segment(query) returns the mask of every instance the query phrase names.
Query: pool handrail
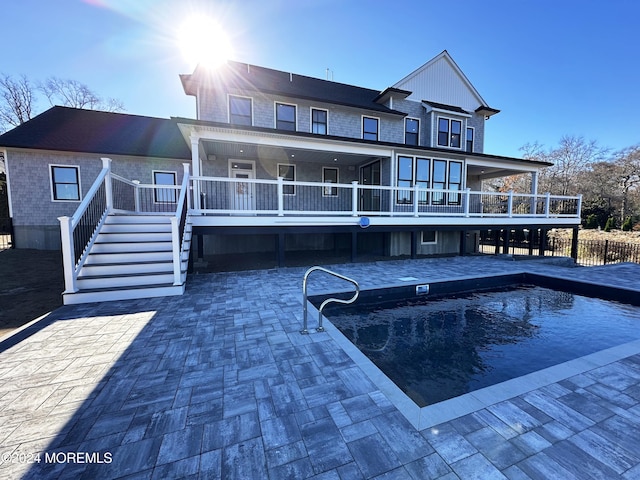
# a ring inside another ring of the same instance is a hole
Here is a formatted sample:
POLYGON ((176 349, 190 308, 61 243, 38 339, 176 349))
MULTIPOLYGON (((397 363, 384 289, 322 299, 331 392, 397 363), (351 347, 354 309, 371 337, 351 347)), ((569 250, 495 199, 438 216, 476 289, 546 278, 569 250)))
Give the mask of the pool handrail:
POLYGON ((319 314, 318 319, 318 326, 316 329, 317 332, 323 332, 324 328, 322 325, 322 309, 328 304, 332 302, 346 304, 351 304, 358 298, 360 290, 359 284, 355 280, 319 266, 315 266, 308 269, 303 278, 303 329, 299 332, 302 334, 309 334, 307 327, 308 325, 307 290, 308 278, 311 273, 315 271, 321 271, 349 282, 355 286, 355 292, 352 298, 345 300, 331 297, 323 301, 318 309, 319 314))

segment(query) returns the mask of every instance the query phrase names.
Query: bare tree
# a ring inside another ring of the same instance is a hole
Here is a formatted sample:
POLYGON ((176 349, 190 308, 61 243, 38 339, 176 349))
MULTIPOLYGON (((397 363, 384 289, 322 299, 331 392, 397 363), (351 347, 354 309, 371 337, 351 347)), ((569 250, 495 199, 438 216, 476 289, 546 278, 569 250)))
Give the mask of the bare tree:
POLYGON ((38 87, 47 98, 51 105, 60 105, 78 108, 119 112, 125 110, 122 102, 113 98, 104 99, 91 90, 88 86, 78 81, 70 79, 62 79, 55 77, 50 77, 38 87))
POLYGON ((620 151, 615 154, 610 175, 614 180, 621 198, 620 213, 620 221, 623 222, 629 214, 631 193, 636 190, 640 184, 640 144, 620 151))
POLYGON ((12 127, 17 126, 31 119, 34 111, 35 103, 34 87, 25 75, 23 75, 15 79, 9 75, 4 74, 0 76, 0 95, 2 102, 0 105, 0 132, 12 127))

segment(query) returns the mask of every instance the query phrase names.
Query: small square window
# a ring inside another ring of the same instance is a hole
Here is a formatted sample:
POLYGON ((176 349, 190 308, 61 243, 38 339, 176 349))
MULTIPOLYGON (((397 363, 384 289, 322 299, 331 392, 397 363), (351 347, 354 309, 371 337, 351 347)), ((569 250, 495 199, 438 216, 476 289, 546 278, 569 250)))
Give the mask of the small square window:
POLYGON ((73 166, 60 166, 52 165, 50 167, 52 194, 53 201, 80 201, 79 167, 73 166))
POLYGON ((421 234, 421 244, 436 244, 437 242, 437 231, 433 231, 429 230, 431 231, 422 231, 421 234))

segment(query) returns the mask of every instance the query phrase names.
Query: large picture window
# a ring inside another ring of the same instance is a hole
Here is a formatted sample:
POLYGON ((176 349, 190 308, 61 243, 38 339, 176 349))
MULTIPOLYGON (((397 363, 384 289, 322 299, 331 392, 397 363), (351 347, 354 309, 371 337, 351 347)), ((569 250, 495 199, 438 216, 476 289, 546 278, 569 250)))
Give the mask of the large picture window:
POLYGON ((294 105, 280 103, 276 103, 276 129, 283 130, 292 131, 296 131, 296 106, 294 105))
POLYGON ((52 192, 52 199, 56 201, 80 201, 80 190, 79 167, 75 166, 65 166, 51 165, 50 168, 51 186, 52 192))
POLYGON ((379 134, 379 119, 371 117, 363 117, 363 129, 362 138, 366 140, 372 140, 377 141, 379 134))
POLYGON ((236 125, 252 126, 252 99, 247 97, 229 96, 229 123, 236 125))
POLYGON ((311 109, 312 125, 311 133, 323 135, 328 135, 328 110, 316 109, 311 109))

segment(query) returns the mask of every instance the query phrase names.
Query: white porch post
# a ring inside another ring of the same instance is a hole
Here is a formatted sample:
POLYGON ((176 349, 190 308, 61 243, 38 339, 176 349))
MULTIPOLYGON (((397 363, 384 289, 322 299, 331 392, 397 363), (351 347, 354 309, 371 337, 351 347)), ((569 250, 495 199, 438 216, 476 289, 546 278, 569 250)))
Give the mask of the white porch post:
POLYGON ((545 207, 545 217, 548 218, 550 217, 550 199, 551 195, 550 192, 547 192, 546 194, 545 207))
POLYGON ((171 216, 170 219, 171 225, 172 247, 173 264, 174 276, 174 280, 173 285, 177 286, 181 285, 181 266, 179 236, 179 229, 178 218, 175 216, 171 216))
POLYGON ((513 201, 513 190, 509 190, 508 195, 508 217, 510 218, 512 217, 513 201))
POLYGON ((582 201, 583 197, 582 194, 579 194, 578 197, 577 206, 577 210, 576 215, 579 219, 581 216, 581 211, 582 201))
POLYGON ((537 213, 537 203, 538 181, 538 173, 539 172, 535 171, 531 173, 531 192, 532 196, 530 210, 532 216, 535 216, 537 213))
POLYGON ((65 285, 65 291, 62 293, 74 293, 78 291, 75 279, 75 265, 74 244, 72 232, 72 217, 63 216, 58 218, 61 226, 61 241, 63 260, 63 265, 65 285))
POLYGON ((139 186, 140 182, 139 180, 134 180, 131 182, 135 184, 134 198, 135 206, 135 212, 139 212, 141 211, 140 198, 140 190, 139 186))
POLYGON ((107 169, 108 171, 105 177, 105 195, 106 207, 107 211, 111 211, 113 207, 113 197, 111 175, 111 164, 112 160, 109 158, 105 158, 101 158, 103 165, 103 169, 107 169))
MULTIPOLYGON (((192 208, 191 199, 188 191, 189 187, 189 183, 188 182, 186 187, 187 189, 186 195, 187 207, 187 211, 191 209, 192 208)), ((183 176, 184 176, 188 177, 190 173, 190 164, 188 163, 183 163, 183 176)))
POLYGON ((471 192, 470 188, 466 188, 465 191, 465 195, 464 214, 465 218, 470 216, 470 198, 471 192))
POLYGON ((282 177, 277 177, 277 198, 278 212, 278 216, 284 216, 284 195, 283 182, 284 178, 282 177))
POLYGON ((418 185, 414 185, 413 188, 413 214, 414 218, 419 216, 419 212, 418 191, 418 185))
POLYGON ((352 216, 358 216, 358 182, 356 181, 352 181, 352 216))
MULTIPOLYGON (((197 177, 201 176, 199 156, 199 152, 200 138, 197 134, 193 133, 190 136, 191 145, 192 163, 192 168, 193 176, 197 177)), ((200 189, 200 185, 199 181, 193 181, 193 198, 194 208, 197 210, 201 208, 200 189)))

